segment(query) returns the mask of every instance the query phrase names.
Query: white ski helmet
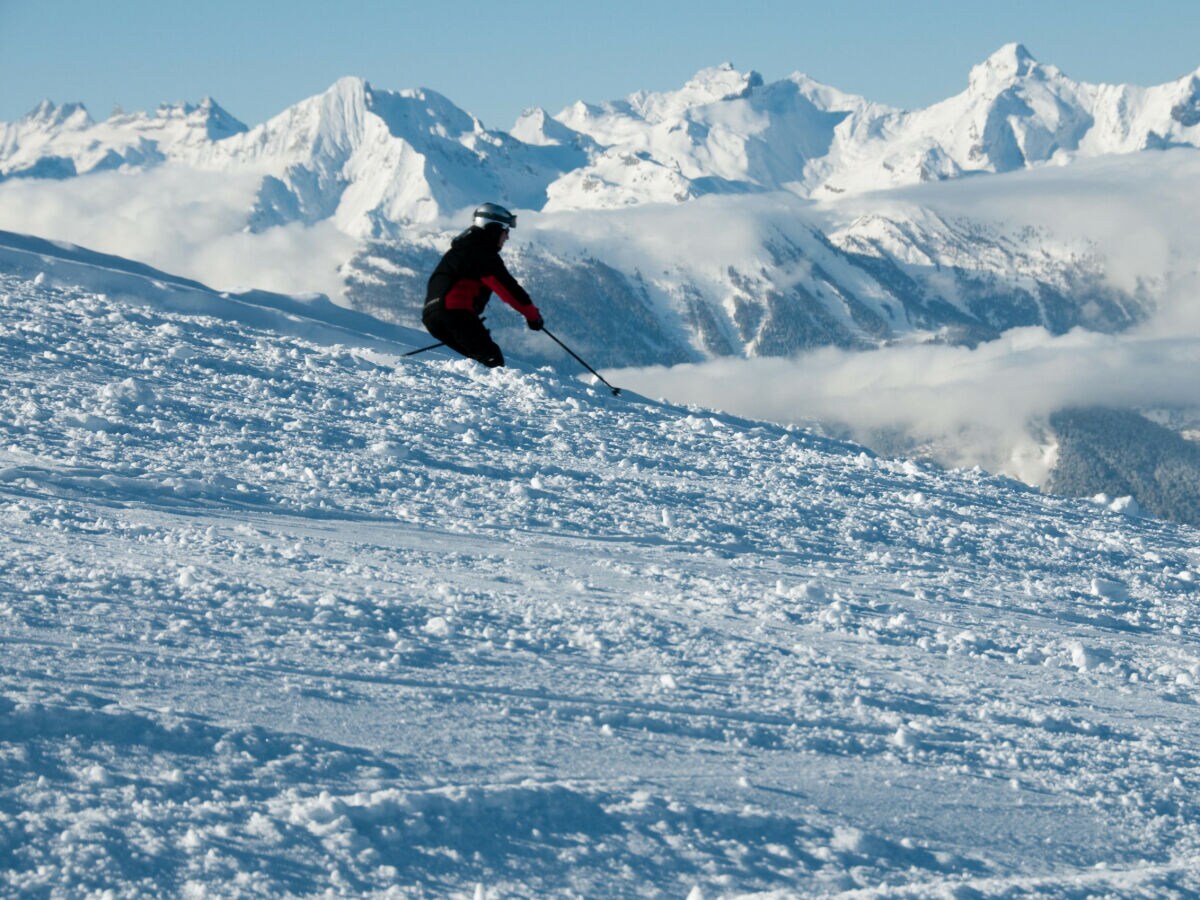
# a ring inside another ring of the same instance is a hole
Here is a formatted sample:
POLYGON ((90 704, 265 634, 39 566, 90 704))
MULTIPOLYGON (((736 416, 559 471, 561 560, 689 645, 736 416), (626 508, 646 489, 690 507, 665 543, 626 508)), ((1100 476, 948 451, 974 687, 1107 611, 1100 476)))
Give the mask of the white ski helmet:
POLYGON ((483 228, 489 225, 498 224, 507 229, 516 228, 517 216, 500 205, 488 202, 481 205, 473 213, 473 225, 483 228))

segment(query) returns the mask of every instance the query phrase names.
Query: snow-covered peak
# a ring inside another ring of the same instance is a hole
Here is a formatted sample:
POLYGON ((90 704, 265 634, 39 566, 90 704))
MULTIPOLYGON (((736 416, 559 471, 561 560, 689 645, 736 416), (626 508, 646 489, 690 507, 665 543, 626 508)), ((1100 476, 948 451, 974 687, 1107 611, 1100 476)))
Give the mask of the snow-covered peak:
POLYGON ((161 151, 168 152, 177 144, 193 146, 204 143, 222 140, 247 131, 247 126, 229 113, 210 97, 206 97, 198 103, 184 102, 160 104, 153 116, 142 113, 115 113, 104 125, 110 130, 132 130, 140 132, 157 141, 161 151))
POLYGON ((702 69, 686 82, 682 89, 674 92, 634 94, 630 99, 630 106, 649 121, 660 121, 685 115, 691 109, 729 100, 744 99, 754 88, 763 86, 762 76, 755 71, 739 72, 728 62, 718 66, 702 69))
POLYGON ((409 137, 419 133, 435 137, 470 141, 473 136, 485 134, 486 129, 481 121, 455 104, 442 94, 427 88, 414 88, 396 92, 372 91, 368 97, 368 109, 381 118, 391 134, 398 137, 409 137))
POLYGON ((763 84, 762 76, 758 72, 751 70, 745 72, 737 71, 730 62, 726 62, 714 67, 702 69, 691 78, 677 95, 691 99, 696 105, 730 99, 745 97, 750 90, 763 84))
POLYGON ((213 98, 205 96, 198 105, 184 104, 184 110, 185 116, 191 119, 195 119, 203 123, 205 131, 209 139, 216 141, 247 131, 248 127, 218 104, 213 98))
POLYGON ((372 91, 370 83, 364 78, 359 76, 347 75, 339 78, 319 96, 330 97, 340 97, 352 102, 364 97, 372 91))
POLYGON ((544 108, 536 107, 525 110, 517 120, 510 133, 515 139, 534 146, 558 146, 575 143, 580 140, 582 136, 554 118, 544 108))
POLYGON ((574 129, 589 133, 604 129, 615 121, 626 119, 651 125, 672 124, 695 116, 699 110, 724 102, 745 99, 756 89, 763 86, 762 76, 755 71, 739 72, 729 62, 721 65, 700 70, 678 90, 662 92, 636 92, 625 99, 594 104, 578 101, 562 111, 555 119, 574 129))
POLYGON ((611 207, 672 199, 680 201, 712 193, 744 193, 785 188, 803 181, 807 165, 830 152, 838 126, 849 117, 890 112, 799 75, 767 85, 756 71, 739 72, 728 63, 700 71, 677 92, 634 94, 626 100, 594 105, 578 102, 557 117, 559 123, 590 138, 596 146, 592 168, 569 175, 570 186, 558 185, 548 192, 550 208, 611 207))
POLYGON ((815 190, 839 192, 882 189, 922 181, 954 178, 968 172, 1005 172, 1053 161, 1065 161, 1077 151, 1095 122, 1095 88, 1072 81, 1054 67, 1040 64, 1022 44, 1008 43, 971 70, 967 88, 959 94, 924 109, 865 117, 865 126, 845 130, 829 157, 817 167, 822 179, 815 190))
POLYGON ((59 106, 46 99, 26 115, 11 123, 0 123, 0 181, 13 177, 26 177, 59 179, 72 177, 95 166, 106 158, 106 153, 93 150, 87 137, 96 125, 82 103, 69 103, 59 106))
POLYGON ((316 148, 326 147, 347 149, 361 138, 371 87, 365 79, 354 77, 342 77, 324 92, 299 103, 267 122, 263 128, 265 133, 279 138, 284 144, 308 154, 316 148))
POLYGON ((1040 65, 1024 46, 1018 43, 1010 43, 1003 46, 981 63, 972 68, 969 77, 970 90, 974 93, 986 93, 1001 90, 1015 81, 1031 75, 1040 65))
POLYGON ((819 81, 800 71, 796 71, 781 81, 767 86, 790 84, 818 108, 825 111, 863 111, 870 110, 873 116, 880 116, 898 112, 895 108, 871 101, 860 95, 845 92, 837 88, 819 81))
POLYGON ((48 99, 44 99, 33 110, 18 120, 18 124, 46 129, 57 128, 80 129, 95 123, 82 103, 68 103, 57 105, 48 99))
POLYGON ((427 89, 412 89, 395 92, 375 89, 363 78, 343 77, 322 93, 303 100, 251 131, 241 143, 241 148, 258 158, 267 158, 291 164, 319 157, 343 158, 369 142, 380 143, 380 132, 416 145, 429 138, 457 141, 484 131, 482 124, 442 95, 427 89))
POLYGON ((345 233, 366 237, 389 236, 415 223, 428 223, 489 198, 520 208, 543 206, 548 184, 580 161, 577 150, 560 154, 521 142, 502 132, 489 132, 481 121, 435 91, 423 88, 392 91, 377 89, 362 78, 346 77, 242 135, 211 145, 190 160, 204 168, 243 171, 248 167, 264 176, 262 187, 249 224, 254 231, 297 220, 313 223, 330 217, 345 233))

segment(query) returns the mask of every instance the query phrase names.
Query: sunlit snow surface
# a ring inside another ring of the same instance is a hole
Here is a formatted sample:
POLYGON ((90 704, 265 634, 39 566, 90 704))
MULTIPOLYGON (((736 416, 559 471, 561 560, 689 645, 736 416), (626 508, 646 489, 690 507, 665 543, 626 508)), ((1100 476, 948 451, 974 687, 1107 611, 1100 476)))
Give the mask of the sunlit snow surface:
POLYGON ((313 344, 293 314, 242 325, 232 300, 190 316, 163 285, 99 295, 81 267, 82 286, 7 272, 0 284, 0 894, 245 895, 688 896, 793 896, 1191 895, 1200 890, 1200 620, 1200 533, 1040 494, 978 471, 946 472, 871 455, 812 433, 625 397, 520 367, 495 372, 433 355, 398 361, 406 345, 313 344))

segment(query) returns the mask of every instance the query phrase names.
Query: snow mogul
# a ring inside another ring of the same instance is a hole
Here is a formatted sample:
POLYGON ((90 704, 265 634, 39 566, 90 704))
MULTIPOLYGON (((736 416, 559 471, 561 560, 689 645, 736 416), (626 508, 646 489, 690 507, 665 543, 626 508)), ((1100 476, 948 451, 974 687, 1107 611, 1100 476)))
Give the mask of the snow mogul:
POLYGON ((493 293, 524 316, 530 330, 542 330, 544 321, 528 294, 509 272, 499 254, 516 223, 516 215, 495 203, 485 203, 474 211, 472 225, 456 237, 429 279, 422 320, 429 333, 448 347, 491 368, 504 366, 503 354, 484 326, 481 316, 493 293))

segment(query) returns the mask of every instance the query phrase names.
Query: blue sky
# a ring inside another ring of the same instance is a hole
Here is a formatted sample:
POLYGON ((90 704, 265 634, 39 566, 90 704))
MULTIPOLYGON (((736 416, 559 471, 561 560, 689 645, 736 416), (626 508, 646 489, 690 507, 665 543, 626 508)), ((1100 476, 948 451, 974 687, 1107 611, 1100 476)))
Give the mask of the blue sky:
POLYGON ((727 61, 773 80, 799 70, 838 88, 901 107, 924 106, 962 90, 969 68, 1005 43, 1020 40, 1039 60, 1056 65, 1076 80, 1157 84, 1200 68, 1200 4, 1192 0, 1094 1, 1087 3, 1025 2, 877 2, 873 0, 742 0, 639 0, 582 4, 561 0, 511 0, 438 2, 209 0, 189 4, 160 0, 0 0, 0 122, 16 119, 46 97, 58 102, 82 100, 97 119, 107 116, 116 104, 130 111, 210 95, 250 126, 325 88, 341 75, 361 75, 380 88, 430 87, 494 127, 508 129, 524 107, 544 106, 554 113, 577 99, 596 101, 621 97, 636 90, 669 90, 679 86, 698 69, 727 61))

